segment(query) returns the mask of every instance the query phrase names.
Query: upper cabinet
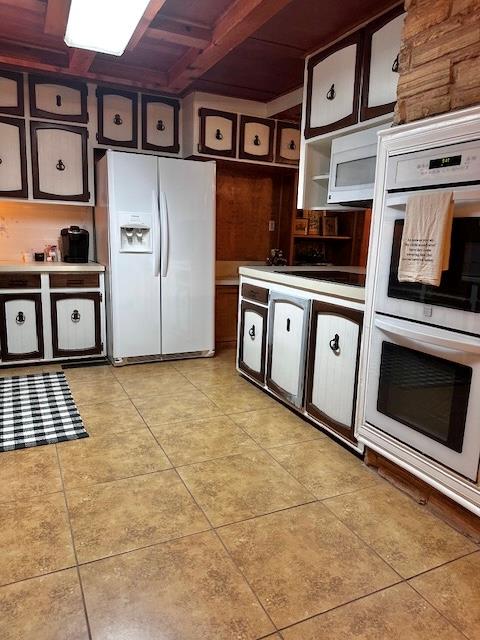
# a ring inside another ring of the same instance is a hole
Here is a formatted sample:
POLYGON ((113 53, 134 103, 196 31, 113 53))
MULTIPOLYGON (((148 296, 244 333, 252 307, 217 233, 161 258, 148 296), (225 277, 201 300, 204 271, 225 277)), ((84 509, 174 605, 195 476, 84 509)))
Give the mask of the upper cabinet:
POLYGON ((101 144, 118 146, 132 148, 137 148, 138 140, 138 113, 137 94, 132 92, 123 91, 110 89, 102 87, 98 87, 96 92, 97 96, 98 114, 98 128, 97 141, 101 144))
POLYGON ((0 197, 27 198, 28 193, 27 186, 26 149, 25 136, 25 125, 23 119, 4 117, 0 116, 0 197))
POLYGON ((275 121, 272 120, 242 115, 240 121, 240 141, 239 156, 241 159, 256 160, 261 160, 267 162, 273 162, 273 147, 275 127, 275 121))
POLYGON ((142 148, 146 150, 162 151, 172 153, 179 153, 179 114, 180 106, 178 100, 142 94, 142 148))
POLYGON ((306 116, 305 137, 310 138, 340 128, 354 124, 357 120, 360 88, 362 53, 362 33, 358 32, 310 58, 308 65, 306 97, 306 116))
POLYGON ((16 73, 7 71, 0 71, 0 113, 19 116, 24 116, 24 100, 23 77, 20 73, 16 73))
POLYGON ((300 131, 299 126, 288 122, 279 122, 277 124, 275 162, 285 164, 298 164, 300 153, 300 131))
POLYGON ((365 40, 361 110, 361 120, 366 120, 370 118, 392 112, 395 106, 398 77, 398 65, 401 37, 405 15, 402 7, 398 7, 367 26, 365 30, 365 40))
POLYGON ((200 134, 198 150, 199 153, 227 157, 236 157, 237 125, 237 114, 205 108, 200 108, 198 113, 200 120, 200 134))
POLYGON ((87 87, 85 83, 68 81, 55 82, 49 77, 29 76, 29 85, 30 113, 32 117, 58 120, 82 123, 88 123, 87 100, 87 87))

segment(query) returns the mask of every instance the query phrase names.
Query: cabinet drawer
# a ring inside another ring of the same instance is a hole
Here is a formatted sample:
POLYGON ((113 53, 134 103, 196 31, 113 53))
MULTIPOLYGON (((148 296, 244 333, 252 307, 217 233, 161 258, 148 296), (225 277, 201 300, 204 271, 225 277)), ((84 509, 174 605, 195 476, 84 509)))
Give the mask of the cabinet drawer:
POLYGON ((249 284, 242 284, 242 289, 241 293, 242 297, 264 304, 268 304, 269 290, 265 288, 249 284))
POLYGON ((273 162, 273 146, 275 123, 273 120, 255 118, 248 116, 241 116, 240 125, 240 146, 239 157, 243 159, 259 160, 269 162, 273 162))
POLYGON ((37 76, 29 76, 30 114, 34 117, 67 121, 83 123, 87 123, 88 119, 87 106, 87 87, 84 83, 67 81, 57 82, 53 82, 51 78, 45 78, 37 76))
POLYGON ((6 71, 0 71, 0 112, 11 115, 22 116, 24 115, 24 101, 23 78, 22 74, 6 71))
POLYGON ((99 288, 99 273, 59 273, 57 274, 50 274, 49 279, 51 288, 99 288))
POLYGON ((300 131, 298 126, 287 122, 277 122, 276 152, 275 159, 276 163, 289 164, 298 164, 300 153, 300 131))
POLYGON ((142 95, 142 148, 144 149, 175 153, 179 153, 179 102, 171 99, 154 96, 142 95))
POLYGON ((235 157, 236 153, 237 129, 237 115, 235 114, 211 109, 199 108, 200 128, 200 139, 198 149, 199 153, 209 154, 226 157, 235 157))
POLYGON ((40 288, 41 285, 40 274, 14 273, 6 273, 0 274, 0 289, 33 289, 40 288))
POLYGON ((0 117, 0 197, 28 198, 27 181, 26 149, 25 132, 25 125, 23 120, 6 117, 0 117))
POLYGON ((97 139, 100 144, 112 145, 133 148, 137 148, 138 138, 137 131, 138 115, 137 94, 132 92, 112 90, 98 87, 97 89, 98 105, 98 130, 97 139))

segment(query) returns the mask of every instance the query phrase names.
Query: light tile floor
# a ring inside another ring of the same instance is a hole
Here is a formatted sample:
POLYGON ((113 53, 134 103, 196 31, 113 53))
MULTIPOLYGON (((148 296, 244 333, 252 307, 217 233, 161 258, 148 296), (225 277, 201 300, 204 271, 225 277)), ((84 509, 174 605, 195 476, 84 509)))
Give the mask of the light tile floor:
POLYGON ((353 455, 235 374, 233 349, 224 349, 213 359, 141 365, 117 369, 107 366, 65 370, 90 438, 62 444, 0 454, 0 636, 1 640, 252 640, 263 638, 290 640, 432 640, 477 640, 480 636, 480 548, 380 478, 353 455))

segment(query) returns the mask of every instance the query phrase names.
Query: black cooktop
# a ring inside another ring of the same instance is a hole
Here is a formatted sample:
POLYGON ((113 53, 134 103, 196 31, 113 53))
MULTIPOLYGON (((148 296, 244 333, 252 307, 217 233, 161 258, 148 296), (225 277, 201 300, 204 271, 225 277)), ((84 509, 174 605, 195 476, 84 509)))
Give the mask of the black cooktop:
POLYGON ((325 281, 359 287, 365 287, 365 274, 354 273, 350 272, 321 270, 309 270, 281 271, 277 271, 277 273, 283 273, 286 275, 290 275, 312 279, 325 281))

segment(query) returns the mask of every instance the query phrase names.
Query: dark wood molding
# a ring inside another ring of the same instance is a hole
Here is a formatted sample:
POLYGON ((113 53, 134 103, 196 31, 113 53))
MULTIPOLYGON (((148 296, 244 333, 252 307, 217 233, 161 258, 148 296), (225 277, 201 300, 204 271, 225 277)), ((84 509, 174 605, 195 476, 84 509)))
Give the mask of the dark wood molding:
POLYGON ((254 301, 265 305, 268 303, 269 293, 269 288, 261 287, 247 283, 242 284, 241 294, 243 298, 247 298, 254 301))
POLYGON ((282 132, 286 129, 293 129, 299 131, 300 129, 300 125, 294 123, 283 121, 277 121, 276 139, 275 158, 275 162, 280 164, 284 164, 293 165, 297 166, 299 161, 291 159, 284 158, 281 154, 281 144, 282 132))
POLYGON ((41 279, 39 274, 19 272, 0 273, 0 289, 21 289, 25 288, 32 289, 40 289, 41 285, 41 279))
POLYGON ((98 86, 96 90, 98 117, 98 126, 97 141, 99 144, 110 145, 119 147, 134 148, 138 148, 138 94, 134 92, 113 89, 106 87, 98 86), (131 101, 132 119, 132 129, 130 139, 122 141, 111 139, 104 135, 104 96, 112 95, 121 96, 131 101))
POLYGON ((178 153, 180 149, 179 140, 179 120, 180 104, 178 100, 162 97, 152 95, 142 94, 141 99, 142 134, 142 149, 166 152, 171 153, 178 153), (147 141, 147 107, 149 103, 160 103, 165 104, 173 108, 173 124, 174 128, 173 137, 173 145, 161 146, 152 144, 147 141))
POLYGON ((0 116, 0 122, 17 127, 19 131, 19 147, 20 158, 21 180, 22 185, 20 190, 0 191, 0 197, 24 198, 28 198, 27 170, 26 147, 26 142, 25 121, 20 119, 0 116))
POLYGON ((370 72, 372 38, 375 32, 403 13, 405 12, 403 5, 399 5, 376 20, 368 24, 364 29, 365 36, 364 41, 362 67, 363 71, 362 82, 362 89, 360 113, 360 120, 363 121, 393 112, 397 101, 373 107, 368 107, 370 72))
POLYGON ((263 384, 265 380, 265 355, 266 347, 267 325, 267 317, 268 309, 253 303, 245 301, 241 301, 241 308, 240 337, 239 345, 238 367, 252 378, 263 384), (261 341, 261 369, 259 373, 249 368, 243 361, 243 338, 245 330, 245 311, 249 310, 257 314, 262 318, 263 326, 261 341))
POLYGON ((36 359, 42 359, 44 355, 43 330, 42 306, 40 293, 27 293, 23 294, 0 294, 0 335, 1 357, 4 362, 14 361, 36 359), (5 304, 13 300, 25 300, 35 302, 36 325, 36 329, 38 345, 38 350, 33 352, 21 354, 12 354, 8 352, 7 329, 5 308, 5 304))
POLYGON ((43 122, 31 121, 30 126, 32 158, 33 196, 36 199, 88 202, 90 198, 90 193, 88 189, 88 175, 87 144, 88 132, 86 128, 77 126, 43 122), (65 130, 80 135, 82 143, 82 185, 83 189, 82 193, 69 196, 65 195, 53 194, 45 192, 40 189, 40 181, 38 155, 38 146, 37 131, 41 129, 65 130))
POLYGON ((23 74, 4 70, 0 70, 0 77, 15 81, 17 86, 17 106, 0 106, 0 113, 8 114, 9 115, 24 116, 24 95, 23 74))
POLYGON ((54 273, 49 275, 49 280, 50 288, 99 288, 99 273, 80 273, 74 272, 72 273, 54 273))
POLYGON ((328 132, 355 124, 358 120, 358 116, 360 95, 361 68, 363 56, 363 32, 360 30, 345 38, 326 49, 311 57, 307 66, 307 84, 306 111, 305 138, 311 138, 328 132), (334 53, 344 48, 353 44, 357 44, 355 67, 354 91, 352 112, 343 118, 324 126, 316 127, 311 127, 312 88, 314 67, 320 62, 327 58, 334 53))
POLYGON ((239 156, 239 158, 243 159, 267 162, 273 162, 274 146, 275 120, 260 118, 252 116, 241 115, 240 120, 239 156), (269 130, 268 152, 262 156, 247 153, 244 148, 245 142, 245 125, 250 123, 258 123, 267 126, 269 130))
POLYGON ((327 426, 351 442, 356 445, 357 441, 353 434, 355 418, 360 349, 363 320, 363 312, 353 309, 347 307, 343 307, 314 300, 312 304, 312 309, 309 342, 307 368, 306 393, 306 400, 305 404, 308 414, 327 426), (324 413, 312 402, 315 362, 316 339, 318 320, 318 316, 322 314, 334 315, 344 318, 348 318, 358 325, 359 329, 354 389, 353 407, 352 411, 351 422, 349 425, 340 423, 324 413))
POLYGON ((102 352, 101 335, 101 320, 100 311, 101 295, 99 292, 83 293, 50 293, 51 303, 52 339, 53 353, 53 357, 64 357, 90 355, 97 355, 102 352), (57 302, 66 299, 88 299, 94 301, 95 317, 95 347, 83 350, 70 350, 60 349, 58 345, 58 325, 57 302))
POLYGON ((78 81, 69 81, 65 80, 59 81, 47 76, 29 75, 29 88, 30 114, 32 117, 62 121, 81 123, 85 124, 88 123, 88 111, 87 104, 88 88, 86 84, 78 81), (41 84, 56 85, 60 87, 67 87, 75 90, 79 92, 80 100, 80 114, 76 115, 62 114, 46 111, 37 107, 36 98, 36 87, 41 84))
POLYGON ((237 136, 237 123, 238 119, 237 114, 223 111, 206 108, 200 108, 198 112, 200 123, 200 133, 198 151, 199 153, 233 158, 236 156, 237 136), (232 122, 232 133, 231 148, 224 150, 217 150, 206 145, 206 119, 211 116, 223 118, 232 122))

